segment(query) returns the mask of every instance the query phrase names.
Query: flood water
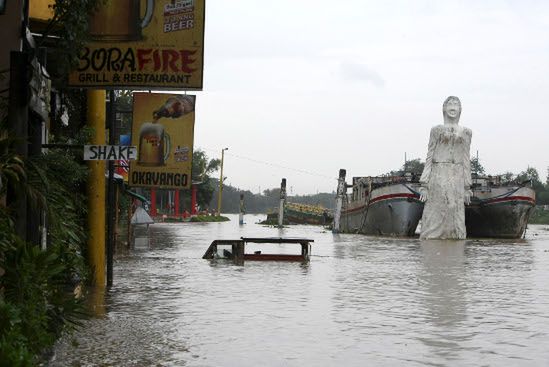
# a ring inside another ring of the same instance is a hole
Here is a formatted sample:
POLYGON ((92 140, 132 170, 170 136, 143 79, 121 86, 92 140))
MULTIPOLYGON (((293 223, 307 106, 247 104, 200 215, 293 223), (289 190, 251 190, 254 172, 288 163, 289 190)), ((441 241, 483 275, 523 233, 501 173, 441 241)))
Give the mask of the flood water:
POLYGON ((236 215, 230 222, 210 223, 156 224, 152 226, 153 244, 116 258, 114 270, 114 285, 106 294, 91 300, 96 317, 87 320, 79 331, 60 340, 49 366, 411 366, 549 366, 549 226, 530 226, 524 240, 427 241, 372 237, 360 235, 335 235, 316 226, 296 226, 280 229, 255 224, 266 216, 245 216, 246 224, 239 227, 236 215), (311 263, 247 262, 243 266, 200 259, 213 239, 237 239, 243 236, 274 236, 314 238, 311 263))

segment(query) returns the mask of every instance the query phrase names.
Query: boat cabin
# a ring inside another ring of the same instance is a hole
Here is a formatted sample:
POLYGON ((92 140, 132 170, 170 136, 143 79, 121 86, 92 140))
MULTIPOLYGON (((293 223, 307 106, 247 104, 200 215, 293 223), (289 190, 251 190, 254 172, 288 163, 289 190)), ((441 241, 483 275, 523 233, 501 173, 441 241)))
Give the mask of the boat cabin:
POLYGON ((202 258, 205 259, 224 259, 231 260, 236 264, 241 265, 246 261, 292 261, 305 263, 310 261, 311 244, 315 240, 300 238, 251 238, 243 237, 238 240, 214 240, 205 253, 202 258), (284 251, 280 252, 281 247, 271 246, 274 244, 299 244, 301 249, 300 254, 289 254, 284 251), (245 250, 253 246, 253 252, 248 252, 245 250), (273 249, 278 250, 278 252, 273 252, 273 249))
POLYGON ((399 183, 418 183, 419 179, 418 174, 407 172, 401 176, 358 176, 352 178, 352 201, 364 201, 368 198, 370 190, 374 190, 381 187, 393 185, 399 183))

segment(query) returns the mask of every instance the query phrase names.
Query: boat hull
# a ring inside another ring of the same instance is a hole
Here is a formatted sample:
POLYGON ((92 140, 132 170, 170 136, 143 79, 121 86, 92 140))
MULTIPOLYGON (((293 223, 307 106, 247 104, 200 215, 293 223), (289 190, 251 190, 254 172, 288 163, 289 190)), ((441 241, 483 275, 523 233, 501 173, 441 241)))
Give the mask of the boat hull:
POLYGON ((475 191, 470 205, 467 205, 465 210, 467 234, 468 237, 511 238, 518 238, 522 237, 526 229, 527 224, 535 206, 535 194, 534 190, 528 187, 500 187, 485 191, 475 191))
POLYGON ((382 187, 372 190, 372 196, 369 201, 366 199, 361 202, 349 203, 342 211, 340 223, 340 232, 347 233, 358 233, 371 235, 394 236, 414 236, 417 227, 422 215, 424 204, 419 200, 419 196, 416 191, 417 187, 410 190, 407 185, 399 184, 395 184, 382 187))

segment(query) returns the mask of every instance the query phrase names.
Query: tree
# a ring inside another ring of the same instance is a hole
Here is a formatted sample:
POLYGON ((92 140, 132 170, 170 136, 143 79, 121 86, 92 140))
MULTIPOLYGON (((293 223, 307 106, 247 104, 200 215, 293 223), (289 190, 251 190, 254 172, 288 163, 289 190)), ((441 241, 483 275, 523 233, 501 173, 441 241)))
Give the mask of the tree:
POLYGON ((522 182, 526 182, 530 181, 532 186, 536 193, 536 200, 537 204, 540 204, 547 199, 547 193, 544 186, 541 182, 537 171, 534 167, 530 167, 525 171, 523 171, 517 175, 517 181, 522 182))
POLYGON ((515 176, 512 172, 506 172, 500 175, 501 177, 503 182, 508 182, 513 181, 513 180, 515 176))
POLYGON ((422 159, 416 158, 415 159, 407 160, 401 168, 397 170, 392 170, 385 175, 390 176, 401 176, 405 174, 406 173, 412 173, 417 175, 421 175, 423 171, 425 163, 420 160, 422 159))
POLYGON ((518 180, 522 182, 527 181, 531 181, 532 185, 536 190, 537 187, 541 187, 543 186, 540 180, 539 175, 539 174, 535 168, 531 167, 530 167, 523 171, 517 175, 517 180, 518 180))
MULTIPOLYGON (((220 159, 209 159, 205 152, 199 149, 193 151, 192 172, 192 182, 197 186, 197 204, 201 207, 207 207, 212 200, 216 185, 217 180, 216 180, 209 176, 218 169, 220 165, 220 159)), ((184 208, 190 208, 190 190, 184 190, 184 208)))
POLYGON ((480 176, 485 175, 485 170, 484 168, 477 157, 471 157, 470 161, 471 165, 471 174, 473 175, 480 176))
POLYGON ((49 55, 55 58, 56 71, 49 69, 50 74, 57 78, 64 78, 70 69, 78 65, 78 57, 85 45, 90 39, 88 31, 88 21, 90 13, 96 11, 99 5, 103 4, 107 0, 55 0, 53 7, 53 16, 48 22, 45 28, 41 33, 42 36, 36 49, 43 47, 48 40, 53 40, 52 45, 55 50, 49 55))
POLYGON ((420 160, 422 159, 416 158, 406 162, 402 169, 405 172, 409 172, 421 175, 423 171, 425 163, 420 160))

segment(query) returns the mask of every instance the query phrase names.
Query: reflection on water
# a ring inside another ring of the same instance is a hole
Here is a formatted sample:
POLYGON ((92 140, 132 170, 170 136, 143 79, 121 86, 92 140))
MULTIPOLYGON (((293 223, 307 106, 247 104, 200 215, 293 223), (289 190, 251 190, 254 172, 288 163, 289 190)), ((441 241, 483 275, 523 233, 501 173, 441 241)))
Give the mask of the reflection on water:
POLYGON ((86 321, 83 329, 59 342, 51 366, 351 366, 438 365, 549 366, 549 351, 545 348, 549 324, 549 231, 543 226, 530 228, 525 241, 427 241, 372 237, 345 234, 335 235, 316 226, 296 226, 280 229, 253 224, 263 217, 247 216, 247 225, 239 226, 236 215, 229 223, 158 224, 151 227, 154 239, 149 246, 115 259, 115 287, 90 299, 97 316, 86 321), (314 239, 311 262, 307 264, 267 262, 248 262, 242 267, 226 262, 201 260, 202 255, 213 239, 235 239, 242 236, 277 236, 308 237, 314 239))

